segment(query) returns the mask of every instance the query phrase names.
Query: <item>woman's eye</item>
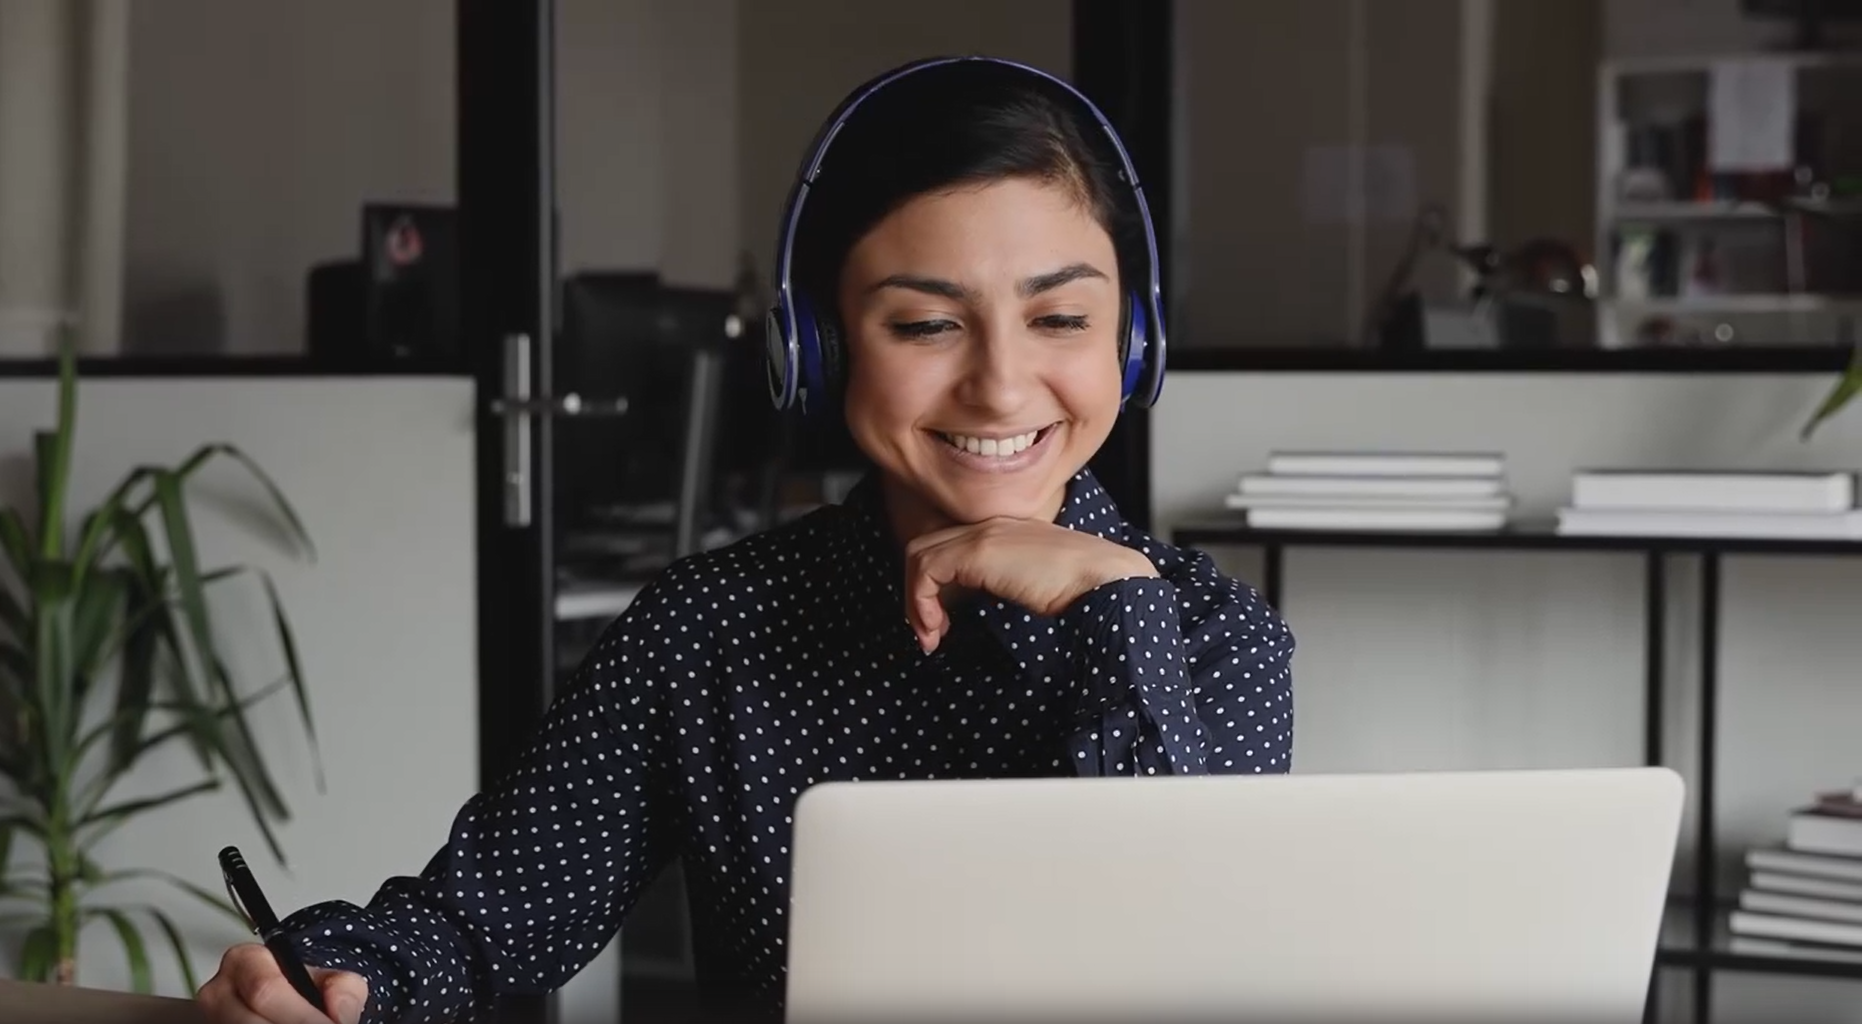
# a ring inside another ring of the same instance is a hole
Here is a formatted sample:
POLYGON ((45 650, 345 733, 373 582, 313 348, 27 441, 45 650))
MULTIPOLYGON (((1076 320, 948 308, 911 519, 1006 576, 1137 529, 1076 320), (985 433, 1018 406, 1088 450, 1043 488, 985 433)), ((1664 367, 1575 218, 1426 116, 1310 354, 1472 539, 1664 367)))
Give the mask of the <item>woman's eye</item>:
POLYGON ((951 320, 923 320, 908 322, 895 322, 890 325, 891 332, 902 338, 915 339, 928 338, 957 327, 951 320))
POLYGON ((1082 315, 1066 315, 1056 314, 1042 317, 1036 320, 1036 324, 1043 329, 1048 330, 1074 332, 1085 330, 1089 325, 1088 318, 1082 315))

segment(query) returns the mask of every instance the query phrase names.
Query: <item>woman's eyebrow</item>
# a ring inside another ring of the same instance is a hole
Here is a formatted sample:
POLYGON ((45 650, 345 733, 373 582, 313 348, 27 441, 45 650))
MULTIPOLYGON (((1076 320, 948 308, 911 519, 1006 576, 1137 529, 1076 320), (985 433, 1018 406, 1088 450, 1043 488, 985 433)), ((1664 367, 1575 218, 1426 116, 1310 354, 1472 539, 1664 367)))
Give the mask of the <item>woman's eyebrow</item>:
POLYGON ((899 288, 947 298, 958 301, 969 301, 972 297, 971 292, 959 284, 948 280, 905 274, 895 274, 883 279, 869 288, 869 293, 874 293, 889 288, 899 288))
POLYGON ((1106 275, 1092 265, 1083 262, 1072 264, 1054 271, 1026 278, 1019 284, 1018 291, 1022 297, 1027 298, 1081 279, 1094 278, 1104 279, 1106 275))
MULTIPOLYGON (((971 290, 956 282, 945 279, 906 274, 893 274, 877 282, 868 289, 869 294, 889 288, 898 288, 951 299, 957 301, 972 301, 975 297, 971 290)), ((1091 264, 1079 262, 1048 272, 1028 277, 1018 283, 1018 293, 1025 299, 1081 279, 1096 278, 1105 279, 1106 275, 1091 264)))

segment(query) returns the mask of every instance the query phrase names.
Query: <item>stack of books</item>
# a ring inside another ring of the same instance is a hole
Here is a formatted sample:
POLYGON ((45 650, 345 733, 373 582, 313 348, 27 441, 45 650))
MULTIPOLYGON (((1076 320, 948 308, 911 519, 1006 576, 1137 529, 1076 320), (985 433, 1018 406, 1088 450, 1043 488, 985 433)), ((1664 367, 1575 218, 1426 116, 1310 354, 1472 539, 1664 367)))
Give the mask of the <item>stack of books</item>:
POLYGON ((1749 879, 1729 920, 1734 953, 1862 962, 1862 787, 1860 783, 1853 790, 1821 794, 1815 802, 1790 814, 1784 841, 1780 846, 1748 851, 1749 879))
POLYGON ((1558 512, 1557 532, 1576 535, 1687 536, 1823 540, 1862 540, 1862 512, 1857 509, 1856 475, 1851 472, 1756 472, 1591 470, 1574 474, 1570 505, 1558 512))
POLYGON ((1505 526, 1512 499, 1506 488, 1504 456, 1492 453, 1364 452, 1281 452, 1270 454, 1266 471, 1242 475, 1237 491, 1225 497, 1226 508, 1243 511, 1249 526, 1266 529, 1345 530, 1492 531, 1505 526))

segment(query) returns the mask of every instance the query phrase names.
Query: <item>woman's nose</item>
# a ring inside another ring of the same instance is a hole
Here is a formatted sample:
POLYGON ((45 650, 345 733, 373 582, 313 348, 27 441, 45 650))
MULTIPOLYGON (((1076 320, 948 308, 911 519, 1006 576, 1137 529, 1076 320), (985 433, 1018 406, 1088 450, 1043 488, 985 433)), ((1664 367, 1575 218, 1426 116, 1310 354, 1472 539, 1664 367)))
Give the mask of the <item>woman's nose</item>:
POLYGON ((965 404, 1006 413, 1016 410, 1032 384, 1033 365, 1014 330, 995 327, 972 337, 958 396, 965 404))

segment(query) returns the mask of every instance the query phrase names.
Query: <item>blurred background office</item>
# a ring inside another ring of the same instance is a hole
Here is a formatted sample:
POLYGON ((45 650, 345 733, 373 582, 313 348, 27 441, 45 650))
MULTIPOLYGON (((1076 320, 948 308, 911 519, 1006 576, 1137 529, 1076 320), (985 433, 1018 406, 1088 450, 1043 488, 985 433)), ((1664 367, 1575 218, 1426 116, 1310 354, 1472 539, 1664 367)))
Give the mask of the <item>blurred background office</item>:
MULTIPOLYGON (((1228 515, 1237 479, 1284 452, 1327 449, 1498 453, 1505 463, 1508 521, 1548 518, 1568 503, 1575 473, 1612 468, 1856 470, 1862 429, 1840 415, 1807 440, 1798 429, 1849 359, 1862 290, 1862 4, 1839 0, 948 0, 0 0, 0 505, 25 500, 30 432, 51 421, 54 340, 75 338, 85 377, 77 487, 93 503, 126 468, 226 440, 255 455, 298 503, 321 554, 314 566, 279 560, 250 541, 237 507, 202 509, 202 547, 270 568, 299 627, 329 782, 320 792, 286 712, 266 713, 294 810, 275 902, 366 897, 386 874, 417 872, 470 792, 499 773, 595 637, 663 565, 835 500, 861 467, 832 431, 775 417, 760 364, 777 214, 804 144, 846 90, 916 56, 973 51, 1027 61, 1072 78, 1104 107, 1129 141, 1163 232, 1172 369, 1160 409, 1129 416, 1096 466, 1129 516, 1158 533, 1228 515)), ((1256 582, 1271 573, 1301 642, 1299 771, 1622 763, 1644 758, 1651 730, 1697 786, 1712 774, 1711 813, 1693 815, 1678 869, 1676 927, 1658 972, 1661 1019, 1862 1021, 1862 941, 1739 952, 1725 924, 1748 877, 1744 850, 1776 843, 1797 806, 1862 774, 1852 724, 1862 720, 1862 645, 1847 624, 1862 572, 1849 558, 1731 559, 1711 627, 1695 611, 1703 578, 1682 563, 1653 619, 1675 651, 1649 667, 1645 564, 1630 554, 1360 548, 1271 555, 1243 542, 1217 546, 1225 566, 1256 582), (1698 932, 1689 892, 1705 820, 1720 900, 1698 932), (1701 629, 1717 654, 1717 689, 1698 686, 1701 629)), ((676 869, 557 1004, 566 1021, 684 996, 689 965, 676 869)), ((223 840, 256 844, 236 796, 213 794, 125 828, 106 848, 121 861, 217 885, 210 854, 223 840)), ((101 940, 81 960, 90 984, 125 984, 122 956, 101 940)), ((202 956, 239 937, 207 917, 183 917, 202 956)), ((249 595, 224 599, 229 631, 263 621, 249 595)))

